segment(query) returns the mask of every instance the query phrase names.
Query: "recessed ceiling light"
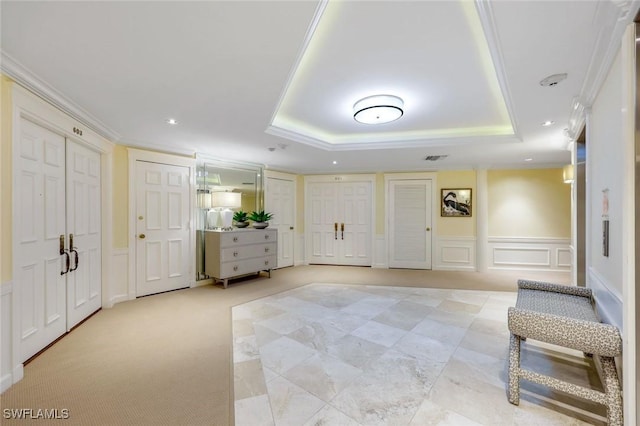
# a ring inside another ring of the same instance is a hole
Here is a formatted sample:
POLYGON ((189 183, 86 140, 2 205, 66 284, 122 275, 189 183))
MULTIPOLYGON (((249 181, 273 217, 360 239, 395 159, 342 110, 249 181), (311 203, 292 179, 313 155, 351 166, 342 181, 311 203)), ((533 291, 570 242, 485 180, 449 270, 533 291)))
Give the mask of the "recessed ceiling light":
POLYGON ((382 124, 394 121, 402 117, 404 104, 402 99, 396 96, 390 95, 374 95, 362 99, 356 102, 353 107, 354 119, 359 122, 365 124, 382 124))
POLYGON ((336 165, 337 163, 337 161, 335 160, 331 162, 333 163, 332 164, 336 165))
POLYGON ((533 161, 533 158, 525 158, 524 161, 527 162, 533 161))
POLYGON ((548 120, 544 122, 543 121, 542 126, 548 127, 549 126, 550 126, 556 122, 549 120, 548 120))
POLYGON ((166 123, 172 125, 177 125, 178 123, 178 121, 176 119, 170 118, 166 120, 166 123))

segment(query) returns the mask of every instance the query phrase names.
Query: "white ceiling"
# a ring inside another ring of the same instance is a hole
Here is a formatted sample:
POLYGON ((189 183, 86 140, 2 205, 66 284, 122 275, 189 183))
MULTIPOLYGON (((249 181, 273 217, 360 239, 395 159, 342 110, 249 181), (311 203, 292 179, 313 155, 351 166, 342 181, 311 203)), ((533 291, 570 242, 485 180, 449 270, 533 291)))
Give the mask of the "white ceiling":
POLYGON ((118 143, 186 154, 201 152, 224 159, 264 164, 271 169, 304 173, 324 173, 446 169, 482 167, 550 167, 569 163, 568 138, 579 127, 573 107, 574 99, 588 107, 613 55, 619 23, 638 8, 638 1, 403 1, 266 1, 134 2, 0 2, 3 72, 60 104, 86 124, 118 143), (375 94, 393 94, 405 99, 405 114, 399 121, 382 125, 364 125, 354 121, 352 107, 358 99, 375 94), (555 73, 567 73, 568 78, 554 87, 541 87, 540 80, 555 73), (447 154, 448 158, 434 163, 423 160, 427 155, 447 154), (180 123, 171 127, 164 120, 175 117, 180 123), (551 127, 540 126, 546 119, 556 122, 551 127))

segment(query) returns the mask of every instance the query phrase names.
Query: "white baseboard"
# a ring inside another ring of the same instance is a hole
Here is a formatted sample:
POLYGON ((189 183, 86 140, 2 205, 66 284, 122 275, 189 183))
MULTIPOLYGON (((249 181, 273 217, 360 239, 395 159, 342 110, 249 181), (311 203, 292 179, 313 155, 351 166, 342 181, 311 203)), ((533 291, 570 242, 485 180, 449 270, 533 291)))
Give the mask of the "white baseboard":
POLYGON ((195 281, 192 287, 199 287, 208 285, 213 284, 213 278, 208 278, 210 279, 204 279, 195 281))
POLYGON ((589 267, 587 274, 587 287, 591 288, 596 302, 596 309, 601 320, 606 323, 614 325, 623 331, 623 303, 621 295, 610 285, 608 285, 607 280, 592 267, 589 267))

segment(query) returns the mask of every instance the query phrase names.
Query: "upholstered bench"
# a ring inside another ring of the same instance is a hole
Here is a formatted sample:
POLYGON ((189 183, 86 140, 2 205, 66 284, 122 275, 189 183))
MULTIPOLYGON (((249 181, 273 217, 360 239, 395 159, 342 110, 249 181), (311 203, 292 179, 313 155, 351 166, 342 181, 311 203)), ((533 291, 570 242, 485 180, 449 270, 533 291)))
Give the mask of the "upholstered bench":
POLYGON ((610 425, 623 425, 621 390, 617 375, 614 358, 622 354, 622 340, 617 327, 600 322, 595 312, 591 290, 587 288, 561 285, 534 281, 519 280, 516 306, 508 308, 508 326, 511 334, 510 339, 508 394, 509 402, 518 406, 520 396, 519 379, 524 379, 585 399, 605 405, 607 409, 607 417, 610 425), (597 356, 601 364, 603 377, 604 393, 521 368, 520 363, 520 349, 521 341, 528 338, 581 351, 586 355, 597 356))

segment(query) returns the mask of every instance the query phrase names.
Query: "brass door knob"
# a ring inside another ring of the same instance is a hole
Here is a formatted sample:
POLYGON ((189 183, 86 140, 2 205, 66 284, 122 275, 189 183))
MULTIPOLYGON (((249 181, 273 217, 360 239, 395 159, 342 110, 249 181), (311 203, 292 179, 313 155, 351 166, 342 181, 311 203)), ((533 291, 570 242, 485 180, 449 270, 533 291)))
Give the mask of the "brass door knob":
POLYGON ((427 226, 426 231, 431 231, 431 229, 432 228, 428 227, 427 226))
POLYGON ((145 239, 146 235, 145 237, 145 234, 140 234, 139 237, 139 239, 145 239))

